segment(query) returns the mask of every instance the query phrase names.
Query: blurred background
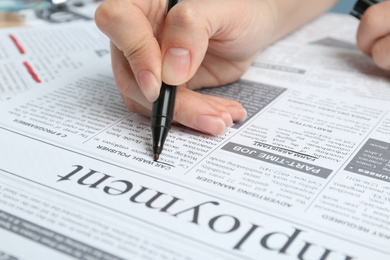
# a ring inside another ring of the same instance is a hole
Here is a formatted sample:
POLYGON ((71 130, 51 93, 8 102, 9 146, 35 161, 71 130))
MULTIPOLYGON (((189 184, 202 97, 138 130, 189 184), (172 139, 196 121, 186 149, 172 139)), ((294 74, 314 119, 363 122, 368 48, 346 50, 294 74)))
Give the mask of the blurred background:
MULTIPOLYGON (((80 19, 87 20, 92 20, 94 16, 94 12, 97 7, 103 0, 0 0, 0 27, 17 26, 24 26, 27 19, 29 24, 33 22, 59 23, 80 20, 80 19)), ((357 0, 340 0, 336 6, 329 11, 333 12, 348 14, 352 9, 357 0)))
POLYGON ((332 12, 343 13, 349 13, 350 11, 353 7, 356 2, 356 0, 342 0, 332 9, 331 10, 332 12))
MULTIPOLYGON (((58 4, 66 2, 66 0, 0 0, 0 10, 7 11, 21 9, 24 7, 30 7, 34 5, 40 4, 43 5, 48 4, 48 2, 52 2, 56 4, 58 4)), ((354 0, 341 0, 331 11, 335 12, 344 13, 349 13, 349 11, 353 6, 356 1, 354 0)), ((81 2, 86 1, 84 0, 71 0, 69 1, 81 2)), ((87 2, 90 1, 92 0, 87 0, 87 2)))

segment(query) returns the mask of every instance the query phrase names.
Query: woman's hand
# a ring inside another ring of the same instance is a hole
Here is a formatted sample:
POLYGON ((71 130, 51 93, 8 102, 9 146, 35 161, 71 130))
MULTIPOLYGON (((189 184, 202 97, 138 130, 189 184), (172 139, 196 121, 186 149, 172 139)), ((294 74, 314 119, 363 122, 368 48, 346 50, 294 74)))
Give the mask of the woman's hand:
POLYGON ((212 87, 227 84, 240 78, 263 48, 329 8, 337 0, 323 0, 319 2, 310 0, 184 0, 175 5, 166 16, 167 0, 105 0, 96 11, 95 18, 97 27, 111 39, 112 63, 113 73, 119 90, 126 105, 131 111, 150 116, 152 103, 157 99, 162 81, 171 85, 180 85, 177 90, 174 116, 174 120, 189 127, 211 134, 223 134, 233 121, 245 119, 246 110, 237 101, 201 94, 191 90, 207 87, 212 87))
POLYGON ((116 83, 126 104, 131 111, 150 116, 152 102, 157 99, 162 81, 171 85, 180 85, 177 91, 174 119, 184 125, 211 134, 223 134, 227 126, 231 125, 233 121, 245 119, 247 113, 238 102, 226 99, 200 94, 190 90, 221 85, 235 81, 244 73, 263 46, 267 44, 273 29, 274 13, 266 1, 252 0, 185 0, 175 5, 166 16, 166 1, 158 0, 105 0, 98 9, 95 16, 98 27, 111 39, 112 65, 116 83))

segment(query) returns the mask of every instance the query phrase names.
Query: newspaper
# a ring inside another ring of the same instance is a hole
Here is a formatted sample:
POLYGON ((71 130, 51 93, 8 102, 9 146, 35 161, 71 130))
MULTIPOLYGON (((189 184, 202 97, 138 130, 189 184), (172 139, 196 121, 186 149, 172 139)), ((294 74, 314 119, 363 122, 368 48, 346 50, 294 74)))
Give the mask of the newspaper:
MULTIPOLYGON (((152 160, 150 120, 126 109, 115 85, 108 61, 94 60, 89 67, 67 72, 52 82, 38 84, 31 90, 0 104, 0 253, 7 259, 265 259, 338 260, 388 259, 390 234, 390 100, 361 95, 366 87, 359 85, 349 85, 357 91, 338 92, 332 81, 310 85, 307 77, 291 81, 264 76, 269 68, 254 65, 243 78, 229 85, 200 92, 237 99, 248 110, 248 119, 237 122, 222 136, 209 136, 178 125, 173 125, 158 163, 152 160)), ((314 46, 312 50, 324 47, 329 52, 339 53, 340 47, 314 46)), ((325 16, 329 24, 344 18, 325 16)), ((334 55, 335 63, 343 64, 344 56, 334 55)), ((316 67, 315 74, 320 75, 322 67, 316 67)), ((261 55, 268 55, 277 44, 261 55)), ((372 79, 356 72, 361 77, 372 79)))
POLYGON ((59 78, 63 74, 81 69, 87 67, 101 59, 109 59, 110 54, 109 51, 108 39, 98 30, 93 22, 88 23, 66 24, 37 27, 33 29, 19 28, 8 28, 0 31, 0 76, 2 80, 0 87, 0 102, 7 100, 36 86, 42 83, 48 83, 59 78))
POLYGON ((356 45, 356 36, 358 21, 355 17, 333 13, 329 13, 298 30, 276 44, 268 48, 256 59, 246 76, 253 79, 260 79, 264 83, 269 79, 289 83, 294 83, 308 88, 333 90, 338 93, 344 93, 378 99, 390 100, 389 73, 377 67, 371 58, 363 54, 356 45))

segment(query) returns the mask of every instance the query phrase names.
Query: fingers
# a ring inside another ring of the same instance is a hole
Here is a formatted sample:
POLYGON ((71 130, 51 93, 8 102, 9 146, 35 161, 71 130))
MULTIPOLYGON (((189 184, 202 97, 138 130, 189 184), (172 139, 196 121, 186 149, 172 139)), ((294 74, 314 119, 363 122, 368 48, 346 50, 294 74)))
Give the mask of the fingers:
MULTIPOLYGON (((265 7, 260 4, 264 2, 256 0, 239 1, 235 0, 187 0, 180 2, 172 8, 166 17, 161 41, 162 63, 162 79, 165 83, 173 85, 180 85, 189 81, 194 77, 205 58, 209 55, 218 56, 226 62, 247 60, 255 55, 262 45, 257 41, 263 37, 259 37, 263 31, 265 33, 263 38, 267 38, 267 32, 264 28, 265 22, 261 22, 259 16, 265 7)), ((209 80, 213 82, 212 74, 208 73, 205 81, 209 80)), ((235 73, 235 79, 237 79, 237 73, 235 73)))
MULTIPOLYGON (((246 117, 246 112, 239 103, 231 100, 215 97, 213 97, 198 93, 192 91, 184 88, 178 88, 178 91, 175 106, 174 118, 175 122, 179 123, 193 129, 195 129, 208 134, 219 135, 223 135, 226 131, 227 127, 230 127, 235 121, 244 120, 246 117), (193 110, 195 106, 197 109, 193 110)), ((122 96, 126 106, 132 111, 146 116, 150 116, 151 110, 150 106, 146 107, 134 100, 126 96, 122 96)))
POLYGON ((134 1, 110 0, 105 0, 99 7, 95 14, 96 23, 100 30, 108 36, 113 43, 122 53, 126 57, 137 82, 142 92, 149 101, 153 101, 157 99, 161 83, 161 51, 157 39, 154 34, 154 31, 162 31, 158 27, 164 19, 165 11, 164 1, 138 1, 137 5, 134 1), (155 26, 153 29, 152 24, 155 26))
POLYGON ((226 132, 226 128, 231 126, 233 122, 245 119, 246 115, 245 109, 237 102, 232 100, 201 94, 185 88, 178 87, 175 105, 174 120, 179 123, 186 126, 200 131, 205 133, 217 135, 222 135, 226 132))
MULTIPOLYGON (((241 120, 245 120, 247 117, 247 111, 243 108, 241 104, 233 100, 212 96, 204 95, 205 98, 207 98, 208 102, 211 103, 217 107, 216 103, 218 103, 222 106, 223 106, 224 111, 228 111, 229 117, 230 117, 232 122, 240 121, 241 120)), ((220 112, 221 110, 223 108, 220 108, 220 112)), ((226 120, 223 121, 227 122, 226 120)), ((228 123, 227 126, 229 126, 228 123)))
MULTIPOLYGON (((138 86, 132 70, 130 69, 130 65, 127 59, 123 56, 123 52, 117 48, 115 44, 111 42, 110 46, 111 48, 111 59, 112 69, 115 81, 118 88, 123 98, 126 97, 132 100, 137 100, 137 103, 141 104, 142 106, 146 107, 150 106, 150 103, 143 94, 141 90, 138 86)), ((128 106, 131 111, 135 112, 138 110, 128 106)))
POLYGON ((188 4, 188 2, 184 1, 179 3, 171 9, 166 18, 162 37, 161 48, 163 57, 162 70, 162 78, 165 83, 172 85, 181 85, 190 79, 195 73, 202 61, 208 46, 209 34, 207 26, 207 17, 202 17, 199 8, 195 8, 193 3, 188 4))
MULTIPOLYGON (((157 0, 144 1, 128 0, 105 0, 98 9, 95 16, 97 25, 111 40, 111 46, 112 66, 115 80, 127 107, 134 112, 149 116, 152 107, 152 103, 158 96, 162 77, 167 84, 178 85, 186 82, 196 73, 202 61, 206 60, 211 65, 203 67, 204 86, 214 86, 223 81, 219 75, 213 83, 207 83, 210 79, 210 74, 218 74, 218 64, 222 64, 229 59, 219 56, 223 51, 214 55, 214 58, 204 58, 208 47, 209 38, 218 34, 213 43, 218 46, 217 38, 221 40, 234 41, 236 35, 227 33, 223 36, 222 24, 231 18, 229 13, 220 12, 214 17, 202 9, 205 4, 200 4, 196 1, 188 0, 181 2, 172 9, 165 20, 165 1, 157 0), (228 34, 228 38, 222 38, 228 34)), ((246 117, 246 112, 239 103, 231 100, 204 95, 180 86, 177 93, 174 116, 174 120, 184 125, 206 133, 219 135, 225 133, 227 127, 231 125, 233 121, 241 120, 246 117)), ((237 75, 243 71, 235 68, 234 62, 228 62, 232 68, 227 78, 231 81, 237 79, 237 75)), ((224 2, 220 0, 202 0, 209 3, 216 3, 215 8, 223 6, 224 2)), ((234 48, 239 43, 231 44, 232 49, 242 52, 243 48, 234 48)), ((236 57, 242 57, 235 52, 225 51, 236 57)), ((240 2, 242 1, 230 1, 230 3, 240 2)), ((208 6, 207 10, 215 9, 208 6)), ((230 10, 235 8, 226 8, 230 10)))
POLYGON ((188 0, 180 2, 172 8, 165 19, 165 1, 157 0, 144 1, 138 0, 105 0, 98 8, 95 15, 96 24, 111 40, 127 59, 137 84, 148 101, 155 101, 158 95, 162 79, 166 84, 181 85, 191 80, 195 74, 200 74, 188 85, 192 88, 225 84, 239 78, 248 67, 251 61, 257 54, 262 45, 258 43, 259 35, 268 35, 265 13, 263 1, 251 0, 242 1, 232 0, 188 0), (259 19, 259 11, 263 11, 261 16, 263 20, 259 19), (199 71, 202 62, 206 63, 199 71))
POLYGON ((360 49, 366 54, 372 57, 376 64, 383 69, 390 70, 390 1, 385 1, 374 5, 367 9, 362 17, 358 30, 357 35, 357 42, 360 49))
MULTIPOLYGON (((246 115, 245 109, 237 102, 232 100, 201 94, 180 86, 177 90, 176 100, 175 105, 174 120, 179 123, 202 132, 218 135, 224 134, 227 127, 231 126, 233 121, 237 121, 245 119, 246 115)), ((152 104, 143 95, 141 91, 137 86, 135 78, 130 69, 130 65, 115 44, 111 44, 112 65, 115 80, 118 87, 121 91, 122 98, 129 110, 149 117, 151 112, 152 104)))

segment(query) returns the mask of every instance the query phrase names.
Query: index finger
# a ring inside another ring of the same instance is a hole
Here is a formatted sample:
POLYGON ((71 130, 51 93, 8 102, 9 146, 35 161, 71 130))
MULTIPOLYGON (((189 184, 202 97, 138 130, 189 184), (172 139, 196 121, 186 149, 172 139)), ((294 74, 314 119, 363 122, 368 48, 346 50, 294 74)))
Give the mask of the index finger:
POLYGON ((127 59, 138 84, 146 98, 150 101, 157 99, 161 83, 161 52, 158 41, 160 28, 163 23, 165 14, 165 1, 153 0, 155 1, 133 0, 124 1, 120 0, 105 0, 97 9, 95 15, 96 24, 100 30, 110 38, 110 39, 124 55, 127 59))

